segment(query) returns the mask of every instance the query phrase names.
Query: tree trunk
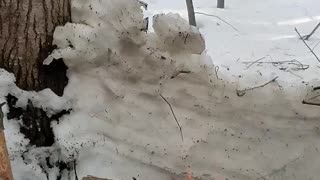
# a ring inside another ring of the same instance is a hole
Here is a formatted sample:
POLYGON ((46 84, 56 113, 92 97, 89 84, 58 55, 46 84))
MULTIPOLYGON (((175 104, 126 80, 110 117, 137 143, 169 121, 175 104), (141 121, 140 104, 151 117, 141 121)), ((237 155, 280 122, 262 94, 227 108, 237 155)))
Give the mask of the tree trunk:
POLYGON ((217 8, 224 8, 225 6, 225 0, 217 0, 217 8))
POLYGON ((65 86, 68 80, 66 76, 66 72, 67 68, 61 59, 59 60, 55 60, 53 64, 48 66, 42 65, 44 60, 53 50, 55 48, 52 44, 54 30, 56 26, 59 26, 71 21, 71 4, 70 0, 0 0, 0 67, 15 74, 17 86, 25 90, 33 90, 38 91, 49 88, 58 95, 62 95, 65 86))
POLYGON ((194 9, 193 2, 192 0, 186 0, 187 7, 189 20, 189 24, 193 26, 196 26, 196 22, 194 9))
POLYGON ((11 180, 13 180, 13 177, 10 162, 8 151, 6 144, 6 142, 4 130, 4 125, 3 123, 4 119, 4 115, 2 109, 2 108, 5 104, 6 103, 1 103, 0 106, 0 179, 11 180))

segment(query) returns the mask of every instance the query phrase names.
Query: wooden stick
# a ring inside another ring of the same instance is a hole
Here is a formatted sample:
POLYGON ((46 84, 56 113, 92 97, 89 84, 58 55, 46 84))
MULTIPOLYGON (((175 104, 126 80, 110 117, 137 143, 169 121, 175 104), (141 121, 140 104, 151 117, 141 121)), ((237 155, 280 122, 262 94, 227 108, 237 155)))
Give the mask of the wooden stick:
POLYGON ((1 103, 0 106, 0 179, 9 180, 13 180, 13 177, 10 162, 9 156, 6 144, 3 121, 4 115, 2 109, 2 108, 5 104, 6 103, 1 103))

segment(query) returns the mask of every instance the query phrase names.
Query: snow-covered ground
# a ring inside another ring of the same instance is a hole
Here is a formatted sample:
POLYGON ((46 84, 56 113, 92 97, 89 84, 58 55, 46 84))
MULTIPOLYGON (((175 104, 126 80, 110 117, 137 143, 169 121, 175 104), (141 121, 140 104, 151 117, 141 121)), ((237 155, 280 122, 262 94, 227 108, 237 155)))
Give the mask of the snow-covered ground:
MULTIPOLYGON (((224 75, 227 80, 237 83, 240 82, 248 84, 256 83, 265 80, 270 80, 275 76, 279 76, 278 80, 284 87, 290 87, 300 85, 304 86, 308 82, 319 79, 319 63, 300 40, 297 38, 297 34, 294 29, 296 27, 302 35, 309 34, 320 20, 320 9, 319 2, 312 0, 282 0, 278 1, 270 0, 247 0, 243 1, 233 0, 226 1, 226 9, 216 9, 216 0, 194 0, 195 8, 199 28, 206 38, 207 48, 207 52, 213 60, 214 64, 220 67, 219 72, 224 75), (248 64, 244 62, 253 62, 262 58, 259 62, 270 62, 289 61, 296 60, 303 64, 311 66, 307 71, 295 71, 296 65, 284 63, 283 66, 271 63, 259 64, 255 64, 247 68, 248 64), (232 25, 231 26, 213 16, 217 16, 232 25)), ((148 0, 149 5, 149 16, 156 13, 177 12, 187 18, 185 1, 181 0, 172 1, 164 0, 148 0)), ((319 37, 319 33, 316 33, 308 43, 313 48, 316 53, 320 54, 319 37)))
MULTIPOLYGON (((131 0, 95 0, 89 1, 73 0, 73 19, 77 24, 69 24, 56 30, 55 41, 60 49, 53 56, 62 56, 70 69, 68 73, 69 83, 62 98, 56 97, 48 90, 38 93, 23 92, 15 87, 13 76, 1 70, 0 90, 2 101, 9 92, 19 97, 18 106, 25 106, 27 99, 31 99, 36 106, 42 106, 55 111, 72 108, 71 114, 61 119, 60 123, 53 124, 56 141, 55 146, 48 148, 39 148, 29 147, 27 142, 20 133, 17 122, 11 121, 6 122, 6 132, 15 180, 44 180, 46 176, 39 164, 43 163, 43 157, 51 154, 50 162, 59 159, 63 161, 71 161, 76 157, 78 177, 92 175, 113 179, 139 179, 143 180, 184 179, 190 175, 198 179, 239 180, 251 180, 278 179, 299 180, 303 179, 314 180, 320 177, 319 135, 320 136, 319 108, 301 104, 311 86, 319 85, 319 63, 296 35, 295 26, 304 35, 310 32, 320 20, 320 2, 309 0, 226 0, 226 9, 216 9, 214 0, 194 0, 199 28, 206 42, 206 51, 201 55, 191 55, 202 47, 201 40, 195 30, 187 26, 175 16, 166 16, 155 21, 155 30, 149 29, 152 33, 144 34, 136 30, 143 26, 143 16, 131 0), (249 91, 242 97, 237 96, 236 91, 261 85, 276 77, 276 81, 262 88, 249 91), (191 34, 189 43, 182 34, 184 42, 175 36, 174 30, 178 29, 191 34), (170 103, 182 130, 182 138, 170 108, 170 103), (190 70, 191 74, 181 74, 171 80, 178 70, 190 70), (19 156, 28 149, 27 159, 19 156), (73 49, 68 48, 69 41, 74 45, 73 49), (211 60, 215 66, 211 67, 211 60)), ((185 0, 148 0, 149 8, 143 15, 149 16, 160 13, 176 12, 186 17, 185 0)), ((315 52, 320 55, 320 47, 315 47, 320 40, 319 31, 308 42, 315 52)), ((57 168, 46 168, 50 180, 56 179, 57 168)), ((61 179, 68 179, 66 172, 61 179)))

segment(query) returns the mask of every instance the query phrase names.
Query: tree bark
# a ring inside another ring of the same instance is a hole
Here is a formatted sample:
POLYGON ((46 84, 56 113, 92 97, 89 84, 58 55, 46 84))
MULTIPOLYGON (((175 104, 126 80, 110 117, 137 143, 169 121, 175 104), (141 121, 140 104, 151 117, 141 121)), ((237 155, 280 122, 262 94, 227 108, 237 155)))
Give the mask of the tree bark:
POLYGON ((53 50, 55 48, 52 44, 54 30, 56 26, 59 26, 71 21, 71 4, 70 0, 0 0, 0 67, 15 74, 17 86, 25 90, 33 90, 38 91, 49 88, 58 95, 62 95, 65 86, 68 80, 66 76, 66 72, 67 68, 61 59, 56 61, 50 66, 46 66, 42 64, 44 60, 53 50))
POLYGON ((189 24, 193 26, 196 26, 196 22, 194 9, 193 2, 192 0, 186 0, 187 7, 189 20, 189 24))
POLYGON ((9 180, 13 180, 13 178, 10 161, 8 151, 6 144, 6 141, 5 137, 4 128, 3 122, 4 116, 2 109, 2 108, 5 104, 6 103, 1 103, 0 106, 0 179, 9 180))
POLYGON ((217 8, 224 8, 225 6, 225 0, 217 0, 217 8))

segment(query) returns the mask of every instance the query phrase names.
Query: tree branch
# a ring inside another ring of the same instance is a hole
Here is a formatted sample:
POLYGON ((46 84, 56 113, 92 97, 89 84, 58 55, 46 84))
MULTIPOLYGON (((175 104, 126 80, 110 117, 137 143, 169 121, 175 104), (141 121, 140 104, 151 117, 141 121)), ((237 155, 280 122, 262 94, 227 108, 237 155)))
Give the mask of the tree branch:
POLYGON ((184 140, 183 131, 182 133, 182 128, 177 118, 171 105, 165 97, 160 94, 160 96, 168 105, 169 106, 173 116, 179 128, 182 140, 183 141, 184 140))
POLYGON ((309 35, 304 36, 304 40, 309 40, 309 39, 316 31, 319 27, 320 25, 320 23, 317 24, 317 25, 312 31, 309 35))
POLYGON ((231 27, 233 29, 238 32, 240 31, 231 24, 224 20, 218 16, 210 14, 199 12, 195 12, 195 14, 201 14, 202 15, 214 17, 220 20, 231 27))
POLYGON ((275 82, 278 78, 278 76, 274 78, 266 83, 262 85, 250 88, 247 88, 243 90, 236 90, 238 96, 241 97, 245 95, 247 91, 249 91, 260 88, 264 87, 271 83, 275 82))
POLYGON ((310 47, 305 41, 297 29, 296 27, 295 30, 299 36, 300 38, 306 46, 315 57, 320 63, 320 59, 319 58, 310 47))

